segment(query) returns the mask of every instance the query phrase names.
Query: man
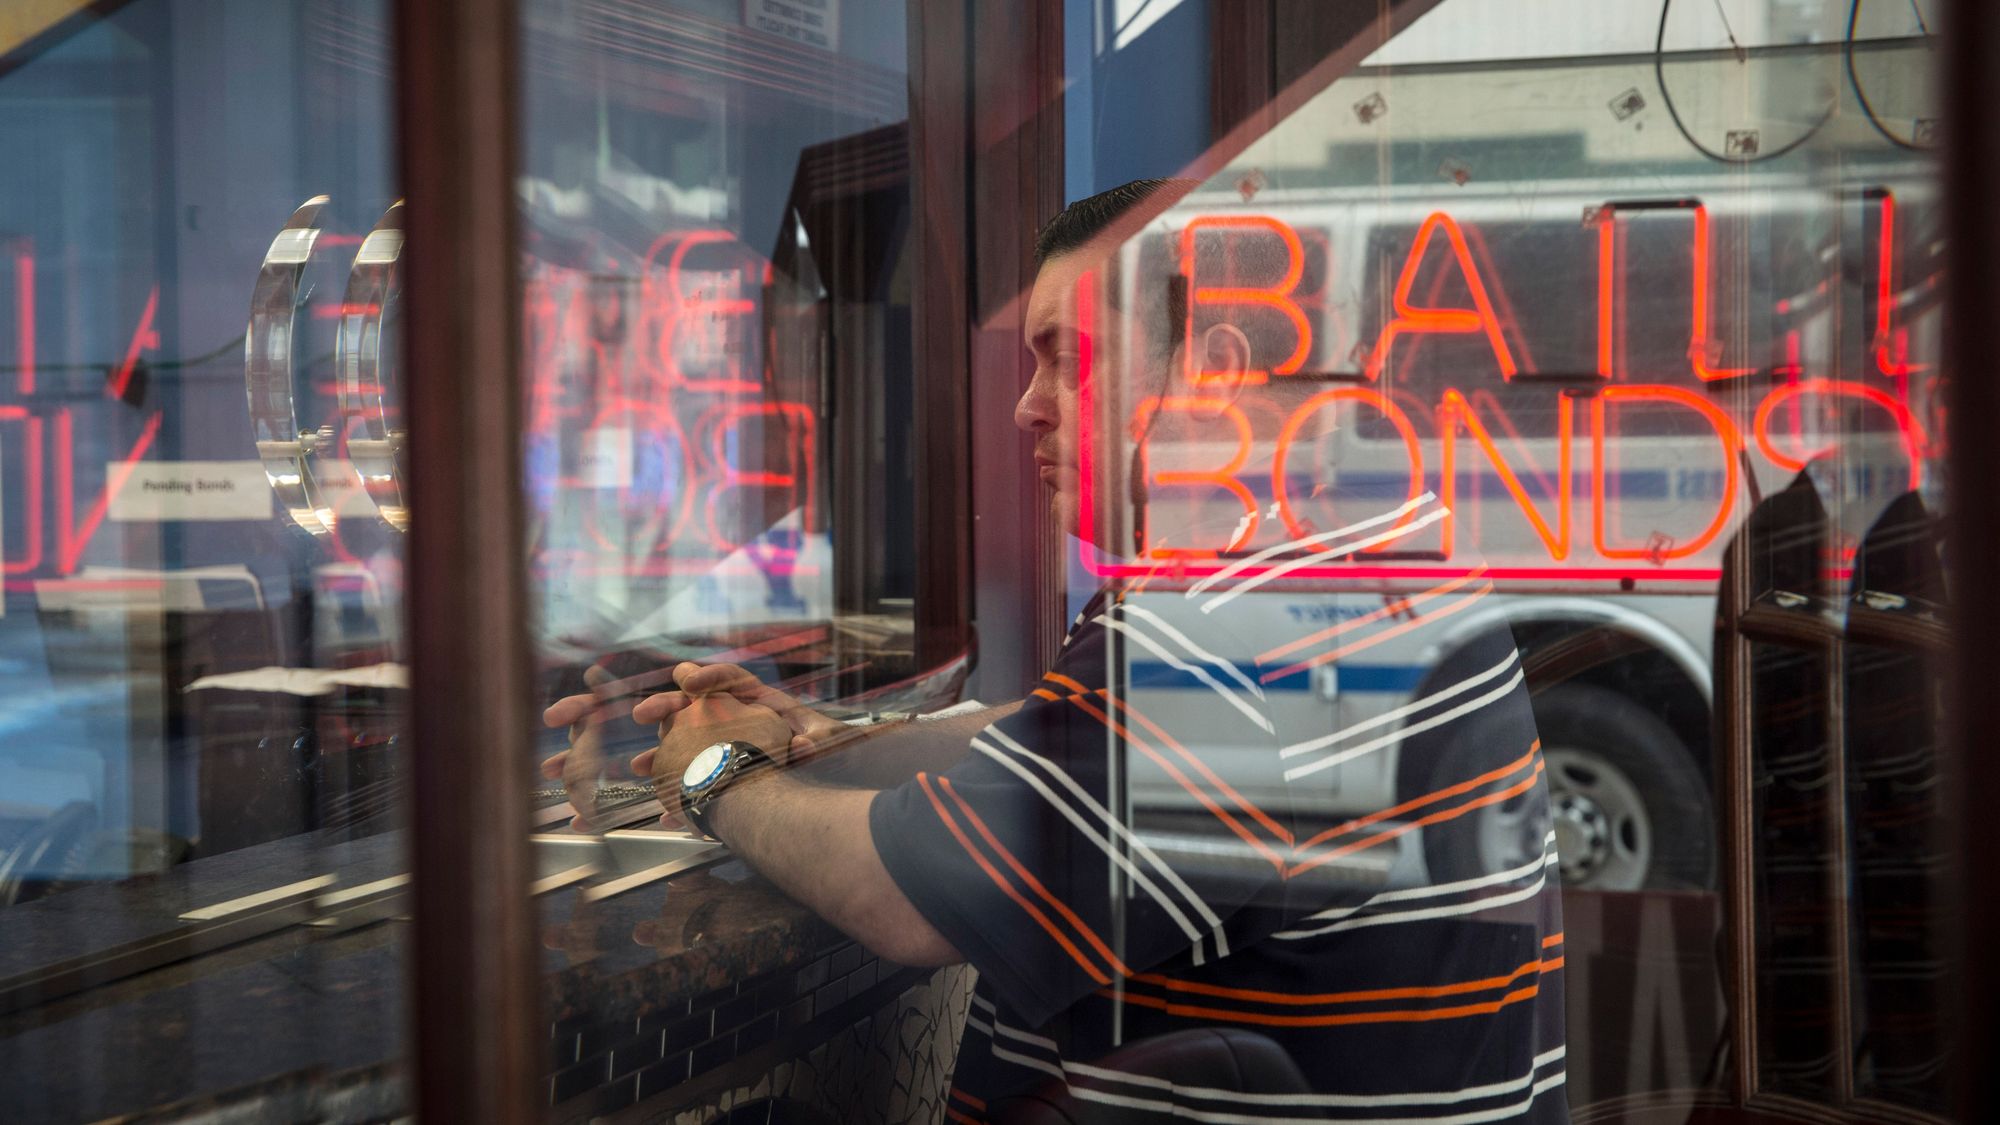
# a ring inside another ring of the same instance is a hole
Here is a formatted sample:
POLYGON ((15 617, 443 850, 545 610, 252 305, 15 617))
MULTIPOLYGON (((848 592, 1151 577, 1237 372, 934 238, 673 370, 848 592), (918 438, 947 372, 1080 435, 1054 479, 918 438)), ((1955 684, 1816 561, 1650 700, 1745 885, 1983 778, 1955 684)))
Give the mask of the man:
MULTIPOLYGON (((781 768, 746 769, 712 790, 689 789, 698 821, 763 875, 885 959, 918 967, 970 962, 980 974, 950 1096, 954 1120, 985 1121, 1025 1093, 1129 1120, 1172 1116, 1237 1123, 1325 1118, 1566 1121, 1562 1087, 1561 939, 1542 765, 1518 660, 1504 632, 1467 646, 1410 706, 1345 731, 1279 698, 1315 667, 1388 632, 1428 626, 1380 611, 1292 637, 1252 635, 1244 608, 1282 582, 1288 558, 1356 551, 1418 531, 1444 514, 1428 496, 1401 509, 1264 553, 1204 582, 1107 587, 1078 617, 1055 668, 1023 703, 988 714, 957 763, 886 790, 816 786, 781 768), (1383 887, 1383 869, 1423 831, 1499 802, 1520 808, 1537 841, 1537 862, 1440 882, 1418 874, 1383 887), (1339 808, 1338 765, 1397 750, 1438 758, 1444 782, 1359 813, 1339 808), (1228 1030, 1231 1052, 1261 1043, 1280 1058, 1276 1072, 1216 1078, 1173 1036, 1202 1028, 1228 1030)), ((1120 253, 1144 203, 1174 184, 1146 180, 1071 205, 1042 233, 1024 331, 1036 371, 1015 412, 1061 525, 1116 554, 1121 531, 1163 543, 1174 533, 1150 519, 1141 458, 1091 450, 1097 493, 1084 495, 1085 396, 1115 396, 1119 416, 1140 419, 1124 439, 1166 450, 1175 436, 1149 396, 1217 401, 1259 358, 1257 326, 1188 315, 1185 289, 1120 253), (1201 356, 1202 388, 1186 387, 1188 347, 1201 356)), ((835 725, 732 666, 679 666, 674 690, 639 702, 632 719, 662 725, 661 747, 634 760, 638 775, 706 782, 723 739, 753 744, 774 764, 843 736, 835 725)), ((551 706, 546 719, 582 735, 605 711, 588 695, 551 706)), ((1439 587, 1441 604, 1478 596, 1462 582, 1439 587)))

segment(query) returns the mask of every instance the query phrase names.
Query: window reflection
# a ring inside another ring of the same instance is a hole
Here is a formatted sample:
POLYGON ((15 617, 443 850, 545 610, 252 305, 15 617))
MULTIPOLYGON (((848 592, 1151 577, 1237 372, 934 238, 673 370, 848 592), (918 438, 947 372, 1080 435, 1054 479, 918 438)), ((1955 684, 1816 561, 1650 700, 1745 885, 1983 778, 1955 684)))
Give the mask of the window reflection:
MULTIPOLYGON (((1008 1121, 1021 1099, 1215 1116, 1276 1106, 1488 1118, 1799 1111, 1846 1118, 1943 1112, 1956 1049, 1938 1015, 1958 984, 1939 732, 1950 607, 1943 541, 1943 258, 1928 8, 1888 4, 1443 2, 1398 35, 1300 7, 1179 3, 909 5, 898 0, 531 0, 521 6, 520 372, 527 521, 532 623, 540 695, 559 710, 538 746, 544 778, 529 816, 554 1118, 681 1111, 1008 1121), (747 761, 800 802, 709 841, 662 815, 718 732, 766 734, 747 761), (1207 144, 1202 179, 1141 181, 1109 225, 1028 253, 1028 229, 1054 217, 992 183, 1172 175, 1207 144), (1011 619, 1061 598, 1081 613, 1048 674, 1020 681, 978 651, 1024 651, 1056 623, 1011 619), (971 528, 1052 529, 1066 589, 986 544, 971 528), (715 691, 670 712, 688 663, 736 665, 755 686, 715 691), (1315 92, 1289 86, 1339 26, 1341 59, 1376 52, 1315 92), (1076 51, 1063 82, 994 72, 1062 38, 1076 51), (1234 132, 1240 85, 1287 107, 1260 137, 1234 132), (980 480, 959 480, 958 427, 971 428, 980 480), (971 554, 969 591, 936 576, 971 554)), ((0 71, 0 132, 25 159, 0 175, 0 865, 0 1014, 16 1067, 0 1104, 108 1116, 213 1093, 268 1109, 300 1072, 333 1076, 281 1110, 367 1119, 396 1113, 405 880, 402 546, 412 526, 401 348, 401 207, 390 171, 393 66, 384 5, 136 2, 0 71)))

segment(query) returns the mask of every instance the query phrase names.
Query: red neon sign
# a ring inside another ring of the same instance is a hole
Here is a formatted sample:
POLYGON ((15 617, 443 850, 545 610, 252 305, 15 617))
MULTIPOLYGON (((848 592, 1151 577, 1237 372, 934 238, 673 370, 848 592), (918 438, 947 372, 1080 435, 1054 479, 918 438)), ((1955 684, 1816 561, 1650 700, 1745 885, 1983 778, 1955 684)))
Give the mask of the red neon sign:
POLYGON ((1621 209, 1674 210, 1688 212, 1692 219, 1690 258, 1691 280, 1690 336, 1687 353, 1693 375, 1705 383, 1751 375, 1756 369, 1719 367, 1721 344, 1711 338, 1710 321, 1713 300, 1711 272, 1712 240, 1708 208, 1698 200, 1677 200, 1664 203, 1640 202, 1609 202, 1598 208, 1598 372, 1608 379, 1613 375, 1612 339, 1616 325, 1613 290, 1614 284, 1622 280, 1616 249, 1616 231, 1621 209))
POLYGON ((1304 273, 1305 255, 1298 233, 1288 224, 1266 216, 1208 216, 1191 220, 1181 234, 1181 271, 1187 279, 1190 294, 1184 331, 1186 376, 1193 385, 1216 380, 1261 384, 1271 375, 1290 375, 1300 370, 1311 350, 1312 329, 1303 309, 1293 295, 1304 273), (1294 349, 1286 359, 1270 368, 1251 368, 1242 372, 1215 372, 1207 370, 1194 337, 1198 306, 1254 305, 1278 310, 1291 322, 1297 340, 1294 349), (1286 270, 1277 282, 1268 286, 1203 286, 1198 283, 1196 246, 1199 232, 1212 229, 1247 229, 1267 231, 1282 240, 1287 256, 1286 270))
POLYGON ((107 396, 113 399, 124 399, 142 351, 160 347, 160 336, 154 325, 159 295, 159 287, 156 283, 150 291, 140 319, 122 360, 107 386, 107 396))
MULTIPOLYGON (((1390 400, 1371 388, 1342 387, 1317 394, 1302 404, 1287 418, 1279 432, 1273 457, 1271 476, 1275 507, 1289 534, 1298 539, 1309 538, 1315 530, 1306 526, 1296 515, 1289 493, 1288 462, 1300 430, 1323 408, 1344 401, 1356 401, 1373 407, 1393 426, 1404 443, 1410 470, 1406 503, 1417 500, 1422 494, 1424 485, 1423 460, 1417 435, 1406 414, 1390 400)), ((1413 509, 1392 525, 1400 530, 1416 517, 1413 509)), ((1390 545, 1386 543, 1363 549, 1363 554, 1388 550, 1390 545)), ((1332 551, 1332 547, 1314 543, 1310 548, 1317 551, 1332 551)))
POLYGON ((1929 364, 1914 364, 1909 361, 1909 328, 1896 324, 1895 311, 1896 302, 1895 265, 1897 203, 1893 192, 1883 191, 1879 198, 1879 217, 1876 248, 1875 317, 1872 349, 1878 371, 1893 379, 1902 380, 1911 374, 1929 370, 1929 364))
MULTIPOLYGON (((1140 470, 1149 487, 1155 483, 1171 487, 1210 486, 1229 491, 1243 505, 1244 515, 1226 550, 1238 550, 1253 538, 1261 520, 1257 500, 1237 476, 1248 460, 1253 448, 1252 427, 1242 410, 1227 400, 1193 397, 1153 397, 1139 403, 1134 424, 1142 434, 1150 435, 1152 418, 1158 413, 1182 413, 1196 416, 1227 417, 1235 427, 1238 446, 1226 464, 1216 469, 1152 471, 1145 439, 1139 445, 1140 470)), ((1215 558, 1217 551, 1148 545, 1147 556, 1157 558, 1188 557, 1215 558)), ((1147 528, 1141 523, 1140 542, 1151 544, 1147 528)))
POLYGON ((1728 416, 1713 403, 1685 389, 1658 385, 1613 385, 1602 388, 1592 401, 1593 508, 1593 544, 1600 555, 1609 559, 1649 559, 1659 562, 1692 556, 1704 549, 1724 530, 1735 507, 1739 480, 1739 462, 1736 454, 1742 443, 1740 432, 1728 416), (1710 524, 1688 543, 1661 547, 1623 548, 1610 545, 1607 535, 1608 492, 1605 485, 1609 404, 1618 401, 1649 401, 1683 405, 1701 415, 1714 430, 1721 445, 1725 477, 1718 508, 1710 524))
POLYGON ((1771 438, 1770 417, 1777 407, 1789 399, 1809 394, 1858 399, 1886 410, 1894 421, 1909 462, 1908 486, 1912 491, 1920 487, 1926 441, 1923 429, 1906 405, 1880 388, 1850 381, 1811 379, 1779 386, 1760 403, 1753 420, 1753 435, 1759 451, 1776 466, 1794 472, 1804 468, 1808 460, 1831 451, 1831 445, 1797 456, 1782 452, 1771 438))
POLYGON ((1368 360, 1366 375, 1372 381, 1378 379, 1398 335, 1485 333, 1504 380, 1514 379, 1518 369, 1461 228, 1449 214, 1441 211, 1432 213, 1423 222, 1404 262, 1391 298, 1394 315, 1384 327, 1368 360), (1422 263, 1435 232, 1444 229, 1451 255, 1471 294, 1471 308, 1418 306, 1412 304, 1412 291, 1422 263))
MULTIPOLYGON (((1388 579, 1463 575, 1470 565, 1453 564, 1456 516, 1440 521, 1438 560, 1407 564, 1353 554, 1300 567, 1300 555, 1323 554, 1291 473, 1299 439, 1324 412, 1348 402, 1381 418, 1340 446, 1340 457, 1402 458, 1391 475, 1349 462, 1382 504, 1390 481, 1409 504, 1429 479, 1449 509, 1462 486, 1492 480, 1521 512, 1532 554, 1548 561, 1490 567, 1493 578, 1532 581, 1633 580, 1649 582, 1714 581, 1720 568, 1702 563, 1739 514, 1749 447, 1778 470, 1795 471, 1824 451, 1780 447, 1771 432, 1773 419, 1808 395, 1850 399, 1886 411, 1910 459, 1909 485, 1917 486, 1929 444, 1909 407, 1889 391, 1835 380, 1805 378, 1796 328, 1785 338, 1790 360, 1776 370, 1791 380, 1760 393, 1749 428, 1701 391, 1701 385, 1742 378, 1757 368, 1722 366, 1712 337, 1715 294, 1711 219, 1699 200, 1609 204, 1600 210, 1593 252, 1597 269, 1597 381, 1568 393, 1551 386, 1545 393, 1514 376, 1526 342, 1509 345, 1497 301, 1497 281, 1470 231, 1442 212, 1425 219, 1401 265, 1390 312, 1365 374, 1379 375, 1397 336, 1429 332, 1484 336, 1514 399, 1546 393, 1555 432, 1523 438, 1490 388, 1445 385, 1427 402, 1404 385, 1334 387, 1289 406, 1262 398, 1154 397, 1135 406, 1131 432, 1144 436, 1137 456, 1148 484, 1210 489, 1198 523, 1215 529, 1212 543, 1177 543, 1169 549, 1142 508, 1140 558, 1121 558, 1098 547, 1093 525, 1118 508, 1098 512, 1092 493, 1104 455, 1091 439, 1101 398, 1090 376, 1094 278, 1082 278, 1076 297, 1082 334, 1082 561, 1094 575, 1136 577, 1156 573, 1164 559, 1188 578, 1215 573, 1234 554, 1233 572, 1251 578, 1281 565, 1294 578, 1388 579), (1618 223, 1620 208, 1684 210, 1690 222, 1687 371, 1698 381, 1694 388, 1628 381, 1615 332, 1625 310, 1622 288, 1626 254, 1618 223), (1155 472, 1150 462, 1163 440, 1147 424, 1164 411, 1228 422, 1237 439, 1212 467, 1179 473, 1155 472), (1670 455, 1658 448, 1646 468, 1619 471, 1612 464, 1622 408, 1676 409, 1698 415, 1715 442, 1709 447, 1699 431, 1643 432, 1676 443, 1670 455), (1684 535, 1655 529, 1643 544, 1619 534, 1620 492, 1631 471, 1652 478, 1641 495, 1678 497, 1656 514, 1680 521, 1691 509, 1700 525, 1684 535), (1413 298, 1413 289, 1440 233, 1471 297, 1461 308, 1413 298), (1575 397, 1590 397, 1590 474, 1574 475, 1575 397), (1296 546, 1288 556, 1253 544, 1262 514, 1273 515, 1296 546), (1590 539, 1581 558, 1573 545, 1574 493, 1586 488, 1592 505, 1590 539), (1484 456, 1462 485, 1459 437, 1470 437, 1484 456), (1555 471, 1520 463, 1546 442, 1555 471), (1258 459, 1267 456, 1270 496, 1258 496, 1258 459), (1238 512, 1242 518, 1225 542, 1220 529, 1238 512), (1436 463, 1426 465, 1429 441, 1436 440, 1436 463)), ((1372 550, 1425 556, 1427 549, 1406 540, 1372 550)), ((1475 503, 1459 514, 1477 523, 1491 506, 1475 503)), ((1245 224, 1268 231, 1271 219, 1245 224)), ((1188 367, 1190 379, 1212 375, 1188 367)))
MULTIPOLYGON (((1502 455, 1464 395, 1455 389, 1445 390, 1440 405, 1442 467, 1440 497, 1446 509, 1453 509, 1456 491, 1456 433, 1461 424, 1472 435, 1543 543, 1552 559, 1561 562, 1569 556, 1571 534, 1571 457, 1573 417, 1573 402, 1567 395, 1558 396, 1558 477, 1556 485, 1557 525, 1552 530, 1523 488, 1511 465, 1502 455)), ((1452 554, 1457 517, 1455 509, 1443 522, 1444 554, 1452 554)))

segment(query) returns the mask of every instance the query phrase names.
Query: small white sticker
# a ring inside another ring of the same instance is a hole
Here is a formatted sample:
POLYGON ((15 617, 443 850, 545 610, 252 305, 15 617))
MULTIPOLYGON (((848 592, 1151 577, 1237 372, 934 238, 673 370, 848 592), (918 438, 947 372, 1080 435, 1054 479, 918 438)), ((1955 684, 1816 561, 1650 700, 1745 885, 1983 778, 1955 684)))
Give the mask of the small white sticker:
POLYGON ((112 479, 129 467, 131 475, 112 497, 107 511, 110 520, 122 522, 145 522, 265 520, 273 515, 274 498, 261 461, 167 461, 113 462, 107 467, 112 479))

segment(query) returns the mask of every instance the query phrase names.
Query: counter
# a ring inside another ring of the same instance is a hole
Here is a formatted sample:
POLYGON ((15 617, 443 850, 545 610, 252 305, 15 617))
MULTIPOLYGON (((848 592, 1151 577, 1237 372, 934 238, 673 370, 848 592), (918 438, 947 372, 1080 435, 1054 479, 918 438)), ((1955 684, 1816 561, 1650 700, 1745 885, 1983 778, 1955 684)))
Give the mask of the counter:
MULTIPOLYGON (((540 897, 546 1011, 551 1024, 548 1098, 557 1119, 581 1121, 652 1099, 628 1114, 639 1121, 756 1090, 842 1105, 847 1094, 825 1090, 827 1043, 845 1035, 862 1051, 880 1012, 921 1013, 955 1004, 962 1020, 965 971, 935 973, 882 964, 733 859, 597 901, 575 886, 540 897)), ((0 1045, 10 1062, 0 1075, 0 1099, 11 1121, 82 1120, 171 1108, 170 1117, 224 1109, 262 1120, 318 1115, 357 1121, 400 1111, 404 1035, 402 921, 390 918, 339 930, 302 923, 54 999, 17 994, 0 1020, 0 1045)), ((395 832, 325 847, 298 836, 177 867, 156 876, 79 889, 0 912, 0 977, 18 978, 43 966, 175 931, 181 914, 196 907, 323 871, 338 871, 345 887, 392 875, 402 868, 404 840, 395 832)), ((943 1063, 895 1059, 893 1065, 926 1068, 940 1100, 958 1023, 942 1041, 943 1063)), ((898 1074, 879 1076, 909 1096, 923 1096, 898 1074)))

